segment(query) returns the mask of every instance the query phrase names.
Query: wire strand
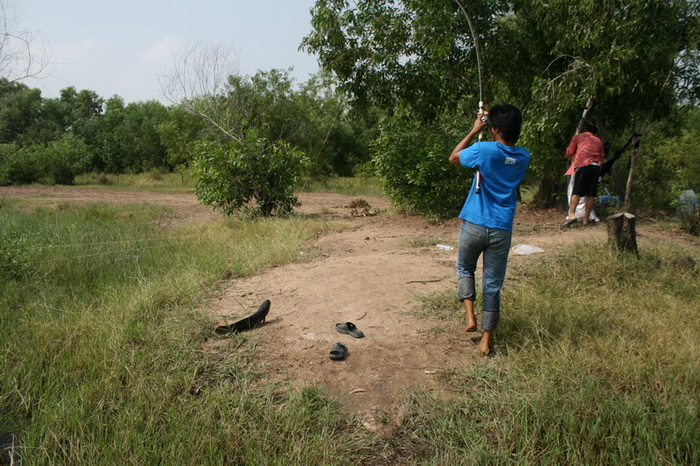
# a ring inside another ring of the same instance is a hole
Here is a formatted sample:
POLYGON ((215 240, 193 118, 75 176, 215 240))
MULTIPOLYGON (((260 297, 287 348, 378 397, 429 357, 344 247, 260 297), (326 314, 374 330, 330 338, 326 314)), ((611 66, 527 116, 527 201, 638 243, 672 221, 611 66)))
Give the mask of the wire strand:
POLYGON ((125 255, 131 253, 136 253, 159 248, 184 245, 192 243, 188 241, 179 241, 181 242, 176 242, 134 249, 129 251, 107 251, 96 253, 74 256, 36 261, 21 262, 14 264, 0 264, 0 267, 13 267, 19 265, 28 265, 45 264, 85 258, 102 256, 112 254, 118 254, 125 255))
POLYGON ((200 235, 186 235, 188 236, 172 237, 168 237, 145 239, 147 238, 139 239, 117 240, 112 241, 96 242, 86 243, 64 244, 49 245, 41 246, 27 247, 5 248, 4 251, 27 250, 34 250, 52 248, 75 247, 93 246, 98 245, 119 244, 131 242, 146 241, 144 242, 155 241, 163 241, 185 239, 198 237, 200 235))

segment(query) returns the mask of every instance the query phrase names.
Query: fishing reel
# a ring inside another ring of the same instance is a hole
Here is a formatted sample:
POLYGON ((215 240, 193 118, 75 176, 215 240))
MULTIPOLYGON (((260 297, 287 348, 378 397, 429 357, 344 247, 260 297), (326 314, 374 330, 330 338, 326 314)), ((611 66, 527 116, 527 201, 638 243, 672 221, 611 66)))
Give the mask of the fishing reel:
POLYGON ((488 116, 485 111, 483 101, 479 101, 479 104, 477 114, 480 115, 480 121, 483 123, 487 123, 487 128, 488 126, 488 116))

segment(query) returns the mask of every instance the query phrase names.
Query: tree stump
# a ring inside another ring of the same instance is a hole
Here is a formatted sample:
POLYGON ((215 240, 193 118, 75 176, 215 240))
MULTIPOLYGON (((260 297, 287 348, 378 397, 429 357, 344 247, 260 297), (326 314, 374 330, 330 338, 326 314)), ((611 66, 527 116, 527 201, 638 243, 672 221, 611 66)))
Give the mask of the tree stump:
POLYGON ((609 244, 614 247, 619 251, 624 252, 631 252, 638 255, 636 236, 636 217, 632 214, 626 212, 612 215, 607 218, 608 240, 609 244))

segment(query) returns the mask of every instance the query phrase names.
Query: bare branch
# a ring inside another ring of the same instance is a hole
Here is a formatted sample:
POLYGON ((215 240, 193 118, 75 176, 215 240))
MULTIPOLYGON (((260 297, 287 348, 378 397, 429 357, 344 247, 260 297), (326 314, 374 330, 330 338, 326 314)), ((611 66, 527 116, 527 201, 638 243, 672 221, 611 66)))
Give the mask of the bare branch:
POLYGON ((242 134, 236 130, 238 126, 230 110, 229 85, 229 78, 236 73, 238 66, 230 49, 220 45, 213 47, 208 46, 200 42, 196 42, 187 46, 184 50, 178 53, 173 52, 173 68, 170 73, 159 77, 159 81, 164 97, 174 104, 180 105, 188 112, 202 117, 225 136, 239 142, 242 140, 242 134))
POLYGON ((6 5, 4 0, 0 0, 0 76, 10 82, 14 82, 29 78, 40 78, 48 65, 51 54, 51 50, 47 42, 41 39, 41 43, 37 43, 41 37, 39 34, 21 28, 14 9, 6 5))

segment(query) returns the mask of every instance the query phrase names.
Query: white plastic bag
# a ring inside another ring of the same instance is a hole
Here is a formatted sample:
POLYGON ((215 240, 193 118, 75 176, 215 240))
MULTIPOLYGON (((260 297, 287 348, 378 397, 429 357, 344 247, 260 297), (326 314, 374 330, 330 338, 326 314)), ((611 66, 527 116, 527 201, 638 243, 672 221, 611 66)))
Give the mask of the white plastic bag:
MULTIPOLYGON (((576 217, 578 221, 583 221, 585 216, 585 197, 582 197, 579 202, 580 203, 576 206, 575 213, 576 217)), ((589 216, 589 222, 591 221, 595 222, 599 222, 600 220, 595 213, 596 212, 592 209, 589 216)))
POLYGON ((540 253, 544 253, 544 250, 538 247, 529 245, 522 244, 518 244, 512 248, 513 252, 518 255, 527 255, 540 253))

